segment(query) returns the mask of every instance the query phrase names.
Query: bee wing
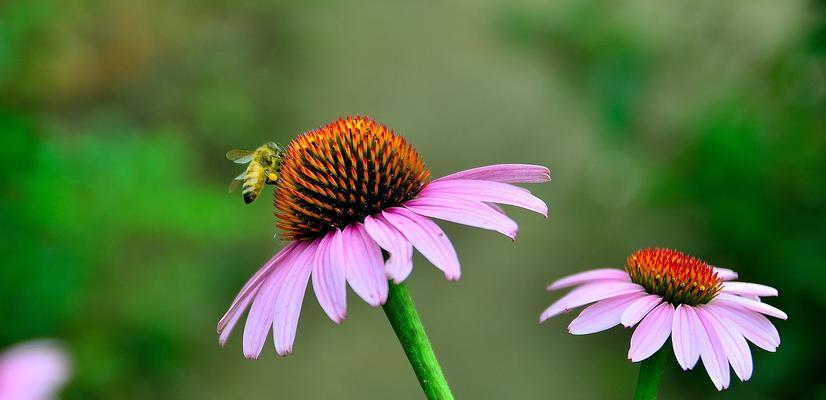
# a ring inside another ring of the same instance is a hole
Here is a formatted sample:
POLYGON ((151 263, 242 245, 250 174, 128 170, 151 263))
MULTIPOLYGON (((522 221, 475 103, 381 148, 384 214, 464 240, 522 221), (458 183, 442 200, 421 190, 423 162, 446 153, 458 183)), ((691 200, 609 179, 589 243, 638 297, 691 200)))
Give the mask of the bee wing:
POLYGON ((240 184, 244 181, 246 173, 247 172, 242 172, 242 173, 233 179, 230 184, 228 188, 228 192, 232 192, 238 188, 240 184))
POLYGON ((243 164, 249 163, 251 160, 253 151, 245 150, 234 149, 226 152, 226 158, 236 163, 243 164))

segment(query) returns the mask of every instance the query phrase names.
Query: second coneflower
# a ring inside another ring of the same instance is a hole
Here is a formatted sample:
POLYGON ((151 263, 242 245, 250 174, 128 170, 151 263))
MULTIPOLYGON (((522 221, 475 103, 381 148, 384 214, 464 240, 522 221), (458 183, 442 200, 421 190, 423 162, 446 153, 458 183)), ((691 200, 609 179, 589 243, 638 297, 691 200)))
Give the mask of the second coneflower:
POLYGON ((728 387, 730 380, 730 366, 743 382, 751 377, 753 365, 747 340, 765 350, 774 352, 781 342, 778 332, 766 316, 787 319, 785 312, 761 301, 761 297, 778 296, 777 289, 764 285, 734 281, 738 275, 732 270, 714 267, 701 260, 671 249, 651 248, 636 251, 628 257, 624 270, 608 268, 586 271, 557 280, 548 286, 549 291, 577 287, 545 309, 540 318, 540 322, 573 309, 593 303, 582 311, 569 325, 569 332, 578 336, 606 330, 620 324, 636 328, 631 338, 628 359, 633 362, 642 362, 636 394, 637 399, 655 399, 669 347, 665 345, 669 338, 677 361, 684 370, 692 369, 700 359, 718 391, 728 387))
POLYGON ((494 165, 467 170, 429 181, 429 171, 413 147, 391 130, 369 118, 356 116, 338 120, 322 128, 299 135, 285 149, 275 193, 275 217, 289 244, 268 261, 243 287, 218 325, 220 344, 224 344, 245 310, 250 308, 243 334, 243 348, 246 358, 258 358, 269 332, 273 329, 276 352, 281 356, 291 352, 305 290, 310 279, 320 306, 334 322, 339 323, 347 317, 346 288, 347 284, 370 306, 382 305, 426 393, 429 398, 451 398, 450 393, 403 282, 411 272, 414 247, 451 280, 460 278, 460 266, 456 252, 445 234, 430 218, 435 218, 499 232, 514 240, 518 225, 495 204, 512 205, 548 215, 544 201, 512 183, 537 183, 550 181, 549 170, 543 166, 516 164, 494 165))

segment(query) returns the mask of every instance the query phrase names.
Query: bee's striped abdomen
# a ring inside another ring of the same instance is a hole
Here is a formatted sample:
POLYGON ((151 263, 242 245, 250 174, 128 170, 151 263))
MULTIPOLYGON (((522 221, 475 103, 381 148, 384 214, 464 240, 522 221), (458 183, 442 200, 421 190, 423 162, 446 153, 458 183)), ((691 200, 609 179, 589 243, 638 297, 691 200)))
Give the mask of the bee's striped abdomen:
POLYGON ((261 164, 253 160, 248 167, 246 175, 243 184, 242 194, 246 204, 249 204, 257 198, 263 187, 266 179, 265 175, 265 171, 261 164))

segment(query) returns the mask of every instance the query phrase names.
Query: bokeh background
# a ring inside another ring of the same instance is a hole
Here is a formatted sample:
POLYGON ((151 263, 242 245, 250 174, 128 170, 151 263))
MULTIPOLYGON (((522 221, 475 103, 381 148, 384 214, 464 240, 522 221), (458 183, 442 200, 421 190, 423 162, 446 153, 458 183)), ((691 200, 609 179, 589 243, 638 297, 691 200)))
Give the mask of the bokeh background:
POLYGON ((269 346, 259 362, 242 358, 239 331, 224 350, 218 347, 214 326, 242 284, 278 247, 269 192, 249 207, 225 188, 241 167, 224 159, 227 149, 254 147, 270 139, 286 144, 293 136, 347 114, 367 114, 403 134, 417 147, 435 176, 483 164, 523 161, 551 166, 553 182, 531 188, 551 206, 549 219, 515 210, 521 231, 515 244, 495 233, 442 224, 458 249, 464 272, 460 282, 448 282, 419 255, 409 284, 456 397, 462 399, 630 398, 639 368, 625 360, 630 331, 618 328, 597 336, 573 337, 565 332, 570 315, 537 325, 539 312, 558 296, 542 290, 552 279, 586 268, 621 265, 628 253, 642 246, 671 246, 740 272, 741 279, 776 286, 782 295, 770 301, 789 313, 789 320, 776 322, 784 342, 776 354, 754 349, 754 378, 718 395, 702 368, 685 374, 671 361, 664 380, 662 398, 826 398, 822 321, 826 300, 826 2, 810 0, 678 1, 461 1, 457 2, 200 0, 8 0, 0 1, 0 255, 0 348, 35 337, 59 337, 74 355, 74 377, 61 396, 67 399, 334 399, 419 399, 422 393, 382 312, 351 297, 349 317, 341 326, 327 320, 311 294, 305 299, 294 355, 280 360, 269 346))

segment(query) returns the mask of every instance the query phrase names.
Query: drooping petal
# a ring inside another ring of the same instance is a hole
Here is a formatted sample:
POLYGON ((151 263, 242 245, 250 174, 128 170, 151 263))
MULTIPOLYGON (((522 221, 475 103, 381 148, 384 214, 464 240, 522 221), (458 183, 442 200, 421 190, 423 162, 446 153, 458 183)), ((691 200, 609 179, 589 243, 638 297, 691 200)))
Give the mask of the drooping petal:
POLYGON ((674 307, 669 303, 666 302, 659 305, 647 315, 636 329, 632 335, 628 358, 633 362, 641 361, 648 358, 661 348, 668 338, 671 332, 674 311, 674 307))
POLYGON ((620 318, 620 322, 626 327, 630 327, 635 325, 647 315, 650 311, 656 307, 663 301, 662 297, 651 294, 653 295, 648 295, 637 300, 626 308, 620 318))
POLYGON ((219 344, 223 346, 243 313, 252 301, 263 282, 269 275, 298 244, 294 242, 286 246, 275 255, 261 268, 247 282, 236 296, 228 310, 220 320, 218 324, 217 331, 219 335, 219 344))
POLYGON ((540 323, 552 317, 575 308, 594 302, 626 294, 636 293, 645 291, 642 287, 636 284, 628 282, 608 281, 602 281, 587 284, 574 289, 549 306, 540 316, 540 323))
POLYGON ((717 389, 722 390, 728 387, 730 382, 730 372, 728 363, 719 335, 710 322, 706 311, 700 308, 694 308, 697 315, 703 326, 703 334, 699 336, 701 343, 701 357, 704 366, 709 376, 717 389))
POLYGON ((741 381, 745 381, 750 378, 753 370, 752 358, 746 341, 733 324, 715 314, 712 309, 708 309, 703 306, 699 307, 705 309, 708 321, 714 326, 714 329, 718 334, 724 352, 728 361, 741 381))
POLYGON ((644 294, 638 292, 630 294, 618 296, 597 302, 587 307, 572 321, 568 327, 569 333, 576 335, 582 335, 594 333, 606 330, 620 323, 620 316, 624 310, 629 304, 644 294))
POLYGON ((721 292, 713 299, 708 304, 722 303, 739 305, 748 309, 767 315, 786 320, 788 318, 786 313, 774 307, 756 300, 721 292))
POLYGON ((739 332, 747 339, 759 347, 773 353, 780 344, 780 339, 778 331, 770 321, 766 317, 759 313, 737 306, 732 306, 725 304, 717 303, 715 304, 709 304, 705 307, 719 315, 723 315, 729 322, 735 324, 739 332))
POLYGON ((338 228, 326 234, 319 240, 313 261, 312 280, 313 288, 320 305, 330 319, 336 323, 341 323, 346 317, 346 290, 345 267, 343 260, 336 255, 342 254, 342 233, 338 228))
POLYGON ((448 280, 458 280, 461 274, 459 262, 455 250, 446 235, 435 223, 404 208, 394 207, 383 211, 384 218, 403 234, 416 249, 438 268, 443 271, 448 280))
POLYGON ((278 355, 283 356, 291 353, 295 337, 299 317, 302 306, 304 296, 313 265, 312 261, 318 251, 318 241, 306 245, 301 253, 294 258, 285 278, 278 292, 274 311, 273 328, 273 333, 276 351, 278 355))
POLYGON ((385 303, 388 295, 388 283, 384 269, 384 264, 380 248, 365 230, 361 223, 354 223, 344 229, 342 237, 343 251, 342 257, 345 261, 345 273, 347 281, 356 293, 367 303, 375 307, 385 303))
POLYGON ((578 285, 594 281, 611 280, 626 282, 630 282, 630 278, 624 270, 612 268, 601 268, 582 272, 564 277, 553 282, 545 289, 548 291, 552 291, 578 285))
POLYGON ((764 285, 745 282, 723 282, 721 291, 727 293, 746 296, 750 296, 767 297, 778 296, 778 292, 775 288, 764 285))
POLYGON ((249 312, 244 329, 243 338, 243 351, 246 358, 257 359, 261 352, 273 322, 278 293, 285 279, 293 267, 294 261, 304 253, 305 243, 301 242, 296 244, 280 261, 262 284, 256 295, 249 312))
POLYGON ((475 168, 454 173, 435 180, 435 181, 461 179, 480 180, 492 181, 506 183, 539 183, 546 182, 551 180, 549 169, 543 166, 526 164, 497 164, 475 168))
POLYGON ((542 200, 531 194, 528 190, 508 184, 488 181, 456 179, 431 182, 421 191, 420 195, 433 199, 460 198, 468 200, 483 202, 490 202, 515 206, 527 209, 547 216, 547 206, 542 200))
POLYGON ((696 364, 699 358, 701 344, 698 336, 705 334, 703 330, 702 325, 692 307, 688 305, 682 304, 676 308, 673 322, 671 335, 674 352, 679 365, 685 370, 692 369, 696 364))
POLYGON ((725 281, 733 280, 738 278, 738 274, 734 271, 730 269, 717 267, 713 267, 713 271, 717 273, 717 276, 721 279, 725 281))
POLYGON ((378 245, 389 253, 389 257, 386 261, 385 266, 385 271, 388 278, 392 279, 394 283, 398 284, 404 281, 408 277, 412 270, 412 245, 402 233, 400 232, 381 215, 365 217, 364 226, 367 232, 378 245))
POLYGON ((254 297, 253 297, 256 292, 253 292, 251 296, 246 297, 239 305, 238 311, 233 313, 229 315, 225 323, 225 329, 218 331, 219 335, 219 344, 221 347, 225 346, 232 332, 245 311, 254 297))
POLYGON ((514 240, 518 229, 517 223, 503 214, 496 211, 486 204, 478 202, 456 198, 433 200, 422 194, 420 198, 409 201, 404 204, 406 208, 420 215, 444 220, 465 225, 496 231, 514 240))

